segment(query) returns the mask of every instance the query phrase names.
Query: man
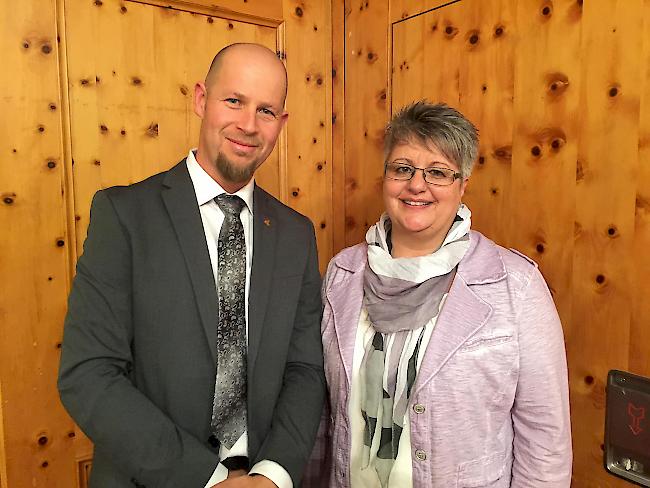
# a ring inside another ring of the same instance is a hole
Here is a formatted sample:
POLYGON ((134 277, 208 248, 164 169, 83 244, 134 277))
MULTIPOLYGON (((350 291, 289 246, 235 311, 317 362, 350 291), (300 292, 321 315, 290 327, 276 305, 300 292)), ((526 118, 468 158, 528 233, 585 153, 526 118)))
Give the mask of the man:
POLYGON ((254 185, 253 172, 267 159, 288 116, 283 110, 287 86, 285 67, 272 51, 256 44, 234 44, 217 53, 204 83, 195 85, 194 110, 202 120, 198 148, 172 169, 129 187, 116 187, 98 192, 93 200, 89 230, 70 297, 58 383, 62 401, 75 420, 96 445, 90 484, 98 488, 140 487, 298 487, 318 426, 325 391, 320 334, 320 287, 314 231, 309 220, 285 206, 254 185))

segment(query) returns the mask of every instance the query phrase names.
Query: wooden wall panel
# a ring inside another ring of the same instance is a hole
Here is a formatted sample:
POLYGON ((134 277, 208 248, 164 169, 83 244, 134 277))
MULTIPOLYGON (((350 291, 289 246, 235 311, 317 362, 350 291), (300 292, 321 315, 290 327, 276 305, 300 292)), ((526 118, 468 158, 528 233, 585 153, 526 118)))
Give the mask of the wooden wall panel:
POLYGON ((489 2, 481 2, 468 12, 461 12, 462 3, 451 5, 440 10, 456 10, 459 17, 457 24, 444 26, 445 35, 450 26, 460 50, 458 84, 459 100, 457 108, 480 129, 480 153, 465 194, 464 201, 472 211, 472 226, 497 241, 507 245, 509 238, 506 228, 510 220, 510 183, 513 137, 514 54, 516 35, 515 13, 517 2, 512 0, 496 0, 489 2))
POLYGON ((582 34, 582 76, 580 105, 582 116, 579 132, 576 196, 576 236, 573 261, 573 312, 569 332, 568 358, 570 366, 574 442, 576 446, 574 478, 580 486, 591 486, 603 478, 601 468, 604 408, 604 388, 608 369, 629 369, 630 323, 634 289, 632 275, 635 265, 631 259, 634 236, 634 218, 639 134, 640 86, 639 49, 642 45, 642 31, 643 13, 641 0, 612 0, 584 3, 582 34))
POLYGON ((28 486, 69 488, 74 485, 74 466, 65 462, 72 450, 71 425, 59 403, 55 383, 67 289, 67 245, 64 187, 64 169, 61 138, 62 128, 55 2, 26 0, 0 9, 0 47, 4 69, 1 75, 4 93, 0 100, 0 220, 3 238, 0 242, 0 275, 4 278, 0 298, 0 360, 2 439, 3 465, 0 469, 1 487, 19 488, 28 486))
POLYGON ((59 403, 56 383, 62 327, 69 284, 77 249, 85 238, 90 198, 97 189, 116 184, 128 184, 167 168, 186 155, 188 148, 196 142, 200 120, 192 112, 193 82, 202 79, 216 50, 234 41, 252 41, 283 50, 291 79, 289 106, 292 117, 276 151, 255 177, 261 185, 308 215, 316 224, 322 266, 326 265, 332 252, 333 226, 332 204, 331 63, 331 2, 228 0, 218 3, 195 0, 173 2, 177 8, 159 8, 160 1, 27 0, 0 14, 0 46, 11 69, 3 77, 6 93, 0 100, 0 219, 7 237, 0 245, 0 270, 8 285, 0 295, 0 480, 1 488, 31 486, 64 487, 85 486, 91 464, 92 444, 76 429, 59 403), (289 187, 300 187, 304 194, 290 202, 289 187))
POLYGON ((290 115, 287 125, 287 173, 286 178, 288 194, 285 201, 292 207, 311 218, 315 226, 318 245, 320 267, 323 272, 332 254, 333 221, 332 206, 332 142, 331 129, 332 97, 331 3, 318 0, 284 0, 286 59, 289 77, 289 91, 287 106, 290 115))
POLYGON ((462 0, 390 0, 390 21, 394 23, 407 18, 427 12, 445 5, 449 5, 460 1, 462 0))
MULTIPOLYGON (((385 0, 390 6, 392 73, 391 94, 393 111, 406 102, 423 96, 455 105, 477 123, 481 131, 481 154, 465 198, 473 213, 474 226, 502 244, 514 246, 538 261, 551 289, 564 325, 569 365, 575 459, 573 487, 622 487, 628 484, 608 474, 602 466, 602 451, 606 377, 609 369, 620 368, 650 377, 650 307, 647 274, 650 264, 647 251, 650 240, 650 0, 537 0, 497 1, 461 0, 432 11, 436 3, 422 0, 385 0)), ((366 118, 375 108, 346 103, 346 121, 366 118)), ((345 88, 368 82, 367 72, 349 70, 345 88)), ((347 157, 347 175, 368 169, 371 164, 347 157)), ((359 16, 349 16, 346 33, 370 26, 359 16)), ((368 210, 348 205, 346 219, 355 221, 368 210)), ((377 215, 381 209, 380 194, 366 204, 377 215)), ((353 190, 368 195, 373 182, 365 180, 353 190)), ((374 25, 367 36, 379 36, 383 26, 374 25)), ((356 58, 349 57, 346 68, 356 65, 356 58)))
POLYGON ((650 352, 647 347, 650 342, 650 300, 648 300, 648 270, 650 270, 650 255, 648 251, 650 244, 650 0, 644 0, 643 48, 639 65, 641 70, 642 83, 639 136, 639 160, 635 206, 635 224, 633 253, 631 257, 633 273, 632 289, 637 290, 634 296, 634 305, 632 311, 630 334, 629 368, 640 373, 650 376, 650 352))
POLYGON ((364 239, 367 228, 376 222, 382 210, 381 193, 383 166, 383 129, 389 117, 389 106, 387 100, 389 59, 388 48, 388 2, 360 0, 350 0, 350 13, 346 16, 345 51, 345 84, 345 162, 346 181, 345 222, 345 245, 353 245, 364 239))
POLYGON ((537 2, 520 2, 517 14, 517 26, 519 37, 516 54, 515 120, 511 193, 509 205, 510 223, 507 233, 511 245, 536 260, 540 265, 551 291, 563 321, 567 340, 571 338, 572 273, 576 187, 576 166, 580 120, 581 66, 574 61, 579 58, 581 50, 582 10, 574 0, 554 1, 552 10, 545 11, 537 2))
MULTIPOLYGON (((276 29, 251 24, 117 0, 105 0, 101 3, 68 1, 66 5, 70 102, 71 106, 71 129, 77 240, 79 253, 85 237, 91 198, 98 189, 118 184, 129 184, 169 168, 185 156, 188 150, 197 143, 200 120, 193 112, 192 102, 194 83, 204 78, 214 54, 225 45, 236 41, 259 42, 275 50, 276 29)), ((276 150, 257 175, 258 182, 273 194, 279 196, 278 150, 276 150)))
POLYGON ((427 98, 433 102, 443 102, 460 110, 481 129, 480 155, 464 199, 472 211, 473 227, 502 242, 507 236, 504 226, 510 221, 505 214, 508 210, 510 167, 512 155, 513 111, 513 54, 515 39, 514 0, 477 3, 476 8, 469 10, 460 2, 393 24, 393 51, 392 114, 404 105, 421 98, 427 98))
POLYGON ((345 100, 345 20, 350 11, 350 0, 332 0, 331 5, 332 43, 332 112, 331 116, 332 136, 331 144, 332 148, 332 185, 333 242, 332 256, 345 247, 345 212, 346 206, 345 173, 345 100))

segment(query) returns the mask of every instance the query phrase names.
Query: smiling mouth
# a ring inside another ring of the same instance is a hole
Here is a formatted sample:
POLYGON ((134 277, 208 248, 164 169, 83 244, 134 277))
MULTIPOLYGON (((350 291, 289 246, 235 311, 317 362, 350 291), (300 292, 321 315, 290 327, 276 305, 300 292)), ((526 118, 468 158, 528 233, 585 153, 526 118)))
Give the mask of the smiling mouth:
POLYGON ((418 201, 406 200, 402 200, 400 201, 406 205, 414 207, 423 207, 431 205, 433 202, 418 201))
POLYGON ((257 144, 253 142, 240 141, 235 139, 229 138, 227 138, 230 142, 236 146, 238 146, 244 148, 253 148, 257 147, 257 144))

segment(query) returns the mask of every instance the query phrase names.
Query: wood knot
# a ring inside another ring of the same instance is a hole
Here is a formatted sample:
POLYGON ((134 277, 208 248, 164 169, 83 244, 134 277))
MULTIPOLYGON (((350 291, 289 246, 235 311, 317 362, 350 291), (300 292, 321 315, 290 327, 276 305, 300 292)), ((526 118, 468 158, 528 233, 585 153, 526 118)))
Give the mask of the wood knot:
POLYGON ((480 38, 479 33, 480 32, 475 30, 468 33, 467 38, 470 45, 474 46, 479 43, 480 38))
POLYGON ((512 160, 512 146, 508 145, 507 146, 503 146, 495 149, 493 154, 495 158, 502 161, 509 162, 512 160))
POLYGON ((604 284, 606 280, 605 276, 602 274, 598 274, 595 279, 596 283, 600 285, 604 284))
POLYGON ((505 28, 502 26, 500 25, 495 28, 494 35, 496 37, 500 37, 504 34, 505 28))
POLYGON ((47 163, 47 167, 50 169, 54 169, 56 166, 56 162, 52 160, 49 160, 47 163))
POLYGON ((542 6, 540 10, 540 14, 544 17, 549 19, 552 15, 553 11, 553 5, 551 0, 547 0, 542 6))
POLYGON ((543 254, 545 250, 545 247, 543 243, 538 243, 536 246, 536 250, 539 254, 543 254))
POLYGON ((42 435, 38 437, 37 442, 40 446, 43 446, 47 444, 48 442, 48 438, 46 435, 42 435))
POLYGON ((546 78, 547 86, 547 91, 549 95, 554 96, 558 96, 564 93, 569 86, 569 80, 566 74, 557 72, 548 74, 546 78))
POLYGON ((234 27, 235 26, 231 23, 228 23, 227 29, 230 30, 232 30, 234 27))
POLYGON ((293 197, 298 197, 300 192, 299 188, 295 187, 297 188, 293 188, 291 193, 293 197))
POLYGON ((295 8, 295 12, 296 16, 301 17, 302 17, 304 13, 302 8, 299 6, 295 8))
POLYGON ((159 127, 158 123, 152 122, 146 131, 147 136, 155 138, 156 137, 158 137, 159 133, 159 127))
POLYGON ((131 81, 134 86, 138 86, 142 85, 142 81, 141 78, 134 76, 131 79, 131 81))
POLYGON ((102 124, 100 126, 100 131, 103 133, 107 133, 108 131, 108 127, 106 125, 102 124))
POLYGON ((52 50, 51 45, 48 43, 44 43, 41 47, 41 51, 45 54, 50 54, 52 50))
POLYGON ((320 224, 320 228, 323 229, 327 228, 326 227, 326 222, 322 221, 320 224))
POLYGON ((59 247, 63 247, 65 245, 65 241, 61 238, 60 238, 56 240, 56 246, 59 247))
POLYGON ((188 87, 184 85, 181 85, 179 88, 180 93, 184 96, 186 96, 188 93, 188 87))
POLYGON ((452 25, 450 24, 445 27, 444 33, 445 31, 445 37, 448 39, 452 39, 457 35, 458 31, 459 30, 452 25))
POLYGON ((48 106, 49 110, 54 111, 58 108, 57 107, 55 103, 50 103, 48 106))
POLYGON ((211 24, 214 23, 214 19, 211 17, 207 17, 207 23, 211 24))
POLYGON ((540 147, 537 145, 536 145, 531 148, 531 152, 532 156, 537 157, 541 156, 542 152, 540 147))
POLYGON ((15 201, 16 195, 15 193, 7 193, 2 195, 2 199, 4 204, 8 205, 12 205, 15 201))
POLYGON ((120 12, 123 14, 127 13, 128 10, 126 6, 122 5, 120 8, 120 12))
POLYGON ((100 7, 103 5, 103 1, 101 0, 94 0, 94 5, 100 7))
POLYGON ((619 95, 620 91, 620 87, 618 85, 614 85, 609 88, 608 93, 609 97, 613 98, 619 95))

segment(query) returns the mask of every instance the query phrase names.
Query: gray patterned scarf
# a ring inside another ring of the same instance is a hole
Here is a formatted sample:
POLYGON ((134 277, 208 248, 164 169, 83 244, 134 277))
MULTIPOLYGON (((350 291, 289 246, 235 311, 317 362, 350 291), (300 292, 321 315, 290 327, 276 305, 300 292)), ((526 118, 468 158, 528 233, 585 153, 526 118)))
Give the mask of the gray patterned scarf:
POLYGON ((426 326, 438 313, 442 299, 449 290, 458 264, 469 247, 469 231, 471 223, 471 211, 462 203, 454 221, 440 248, 430 255, 411 258, 393 258, 390 254, 390 237, 391 221, 384 213, 378 223, 371 227, 365 236, 368 246, 368 263, 364 275, 364 296, 363 303, 375 332, 371 341, 366 344, 360 374, 362 415, 364 420, 364 469, 372 466, 377 472, 382 487, 387 486, 390 473, 398 452, 399 440, 404 426, 411 389, 415 381, 418 354, 426 326))

